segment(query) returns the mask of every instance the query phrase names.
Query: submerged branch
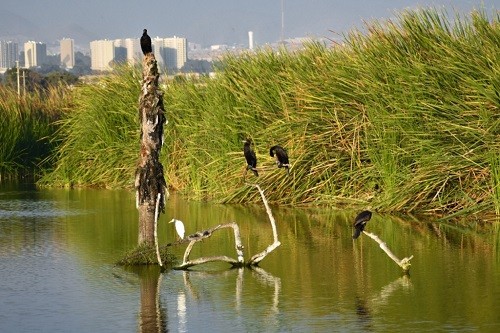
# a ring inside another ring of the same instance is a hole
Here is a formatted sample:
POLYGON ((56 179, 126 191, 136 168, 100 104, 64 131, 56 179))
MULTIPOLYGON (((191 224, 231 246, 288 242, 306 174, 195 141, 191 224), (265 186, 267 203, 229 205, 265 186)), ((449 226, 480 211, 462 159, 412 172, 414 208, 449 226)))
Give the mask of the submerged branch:
POLYGON ((382 250, 395 262, 402 268, 406 274, 409 270, 411 265, 410 261, 413 257, 413 255, 409 257, 406 257, 400 260, 387 246, 386 243, 381 240, 377 235, 364 231, 363 232, 363 233, 377 242, 382 250))
POLYGON ((263 191, 258 184, 246 184, 248 185, 256 187, 261 195, 264 204, 272 227, 273 237, 274 242, 263 251, 251 257, 249 261, 245 263, 244 258, 243 247, 239 230, 239 226, 234 222, 218 225, 216 227, 190 235, 179 243, 190 242, 185 251, 182 264, 173 269, 186 269, 195 265, 201 264, 209 262, 220 261, 227 262, 236 267, 249 266, 255 266, 274 250, 281 245, 278 238, 276 223, 263 191), (192 260, 188 259, 194 244, 202 240, 211 236, 215 231, 224 228, 233 228, 237 258, 236 260, 226 256, 221 256, 203 257, 192 260))
POLYGON ((190 242, 185 251, 182 264, 174 268, 176 269, 186 269, 192 266, 209 262, 220 261, 227 262, 235 266, 241 266, 244 264, 243 247, 240 234, 239 227, 234 221, 230 223, 218 225, 210 229, 201 232, 197 232, 187 237, 190 242), (221 256, 203 257, 192 260, 189 260, 189 256, 194 245, 196 243, 206 238, 210 237, 216 231, 225 228, 233 228, 235 240, 235 246, 238 260, 225 256, 221 256))
POLYGON ((278 239, 277 229, 275 220, 266 198, 263 191, 258 184, 248 184, 248 185, 256 187, 260 194, 270 221, 272 229, 274 242, 270 245, 263 251, 251 257, 250 262, 249 260, 248 265, 257 265, 261 261, 270 253, 274 250, 281 245, 278 239))

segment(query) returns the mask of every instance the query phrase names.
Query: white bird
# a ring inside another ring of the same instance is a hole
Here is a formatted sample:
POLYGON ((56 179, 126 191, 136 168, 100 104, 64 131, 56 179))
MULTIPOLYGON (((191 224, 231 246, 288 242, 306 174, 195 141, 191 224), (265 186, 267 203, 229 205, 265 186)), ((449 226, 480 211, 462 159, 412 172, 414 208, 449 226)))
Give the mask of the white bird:
POLYGON ((177 233, 181 240, 182 239, 184 238, 185 231, 185 228, 183 222, 180 220, 176 219, 172 219, 172 220, 168 222, 171 223, 175 222, 175 228, 177 233))

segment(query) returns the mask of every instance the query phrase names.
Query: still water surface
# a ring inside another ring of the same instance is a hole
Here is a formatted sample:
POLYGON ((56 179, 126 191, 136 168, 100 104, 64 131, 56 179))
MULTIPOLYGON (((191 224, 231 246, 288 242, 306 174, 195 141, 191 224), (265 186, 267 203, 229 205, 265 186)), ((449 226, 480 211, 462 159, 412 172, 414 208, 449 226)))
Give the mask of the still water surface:
MULTIPOLYGON (((409 332, 500 332, 500 234, 498 224, 485 226, 472 222, 451 226, 410 218, 402 219, 375 214, 366 229, 380 236, 399 258, 414 255, 410 276, 402 276, 400 268, 385 255, 374 241, 363 235, 353 243, 351 225, 356 212, 315 209, 272 207, 282 245, 262 261, 258 269, 229 269, 227 264, 211 264, 197 267, 188 272, 169 270, 162 273, 156 268, 124 268, 113 264, 137 243, 137 215, 133 193, 125 191, 93 190, 35 190, 32 186, 4 185, 0 188, 0 332, 409 332)), ((261 205, 234 206, 185 201, 174 195, 159 223, 159 237, 161 245, 175 240, 174 226, 166 222, 174 217, 184 221, 187 234, 233 220, 240 225, 246 259, 272 243, 272 234, 265 210, 261 205)), ((218 232, 194 248, 191 257, 222 254, 235 257, 232 231, 218 232)), ((182 257, 184 246, 173 249, 176 256, 182 257)))

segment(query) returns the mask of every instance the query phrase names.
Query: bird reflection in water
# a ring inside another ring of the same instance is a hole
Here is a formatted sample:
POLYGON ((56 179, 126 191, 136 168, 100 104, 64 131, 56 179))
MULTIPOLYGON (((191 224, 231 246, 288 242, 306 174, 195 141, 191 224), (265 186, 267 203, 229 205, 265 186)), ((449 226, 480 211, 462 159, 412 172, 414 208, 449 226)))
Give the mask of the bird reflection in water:
POLYGON ((362 326, 364 331, 373 331, 372 322, 372 318, 370 309, 368 308, 366 300, 358 296, 356 296, 355 300, 355 304, 356 314, 359 322, 362 326))
POLYGON ((361 331, 375 331, 373 324, 373 319, 376 314, 384 309, 388 303, 391 296, 396 292, 401 290, 406 291, 411 290, 412 284, 409 275, 403 275, 385 286, 375 295, 367 300, 365 297, 355 296, 355 311, 357 320, 362 326, 361 331))

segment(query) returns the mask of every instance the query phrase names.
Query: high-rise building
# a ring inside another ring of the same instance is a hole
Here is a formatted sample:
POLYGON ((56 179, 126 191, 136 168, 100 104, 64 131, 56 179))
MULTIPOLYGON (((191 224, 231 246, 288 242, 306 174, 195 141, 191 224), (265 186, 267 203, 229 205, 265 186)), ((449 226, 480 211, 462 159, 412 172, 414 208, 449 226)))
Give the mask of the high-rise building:
POLYGON ((0 72, 4 72, 8 69, 16 66, 16 61, 18 61, 19 57, 18 44, 14 42, 10 41, 0 41, 0 72))
POLYGON ((187 42, 186 38, 181 38, 175 36, 171 38, 164 38, 165 57, 165 61, 167 68, 172 68, 181 69, 187 61, 187 42))
POLYGON ((162 53, 163 51, 163 47, 164 39, 159 37, 155 37, 153 38, 152 39, 152 47, 153 53, 157 62, 159 66, 164 66, 165 64, 162 53))
POLYGON ((46 61, 47 52, 46 48, 46 44, 39 42, 29 41, 24 44, 25 68, 28 68, 40 66, 46 61))
POLYGON ((127 53, 128 53, 124 39, 115 39, 113 45, 114 43, 114 55, 113 62, 116 63, 123 63, 127 62, 127 53))
POLYGON ((114 60, 115 53, 114 51, 115 47, 114 45, 114 41, 108 40, 98 40, 90 42, 91 64, 91 70, 106 71, 111 70, 111 66, 114 60))
MULTIPOLYGON (((141 51, 139 39, 128 38, 126 39, 117 39, 113 41, 103 40, 97 40, 90 43, 91 57, 91 70, 107 71, 112 69, 112 63, 126 62, 133 64, 140 62, 143 56, 141 51)), ((164 38, 156 37, 152 39, 152 44, 153 52, 157 61, 158 65, 172 69, 179 69, 183 67, 187 60, 187 42, 185 38, 174 37, 172 38, 164 38)))
POLYGON ((138 62, 142 59, 142 52, 140 46, 140 42, 138 38, 128 38, 124 40, 124 45, 127 51, 127 60, 130 64, 134 64, 138 62))
POLYGON ((161 38, 157 37, 152 39, 153 52, 157 61, 160 66, 166 67, 170 69, 178 69, 182 68, 187 60, 187 43, 186 39, 174 36, 170 38, 161 38))
POLYGON ((60 54, 61 64, 64 68, 71 69, 73 68, 75 63, 74 58, 74 40, 69 38, 63 38, 60 42, 60 54))

